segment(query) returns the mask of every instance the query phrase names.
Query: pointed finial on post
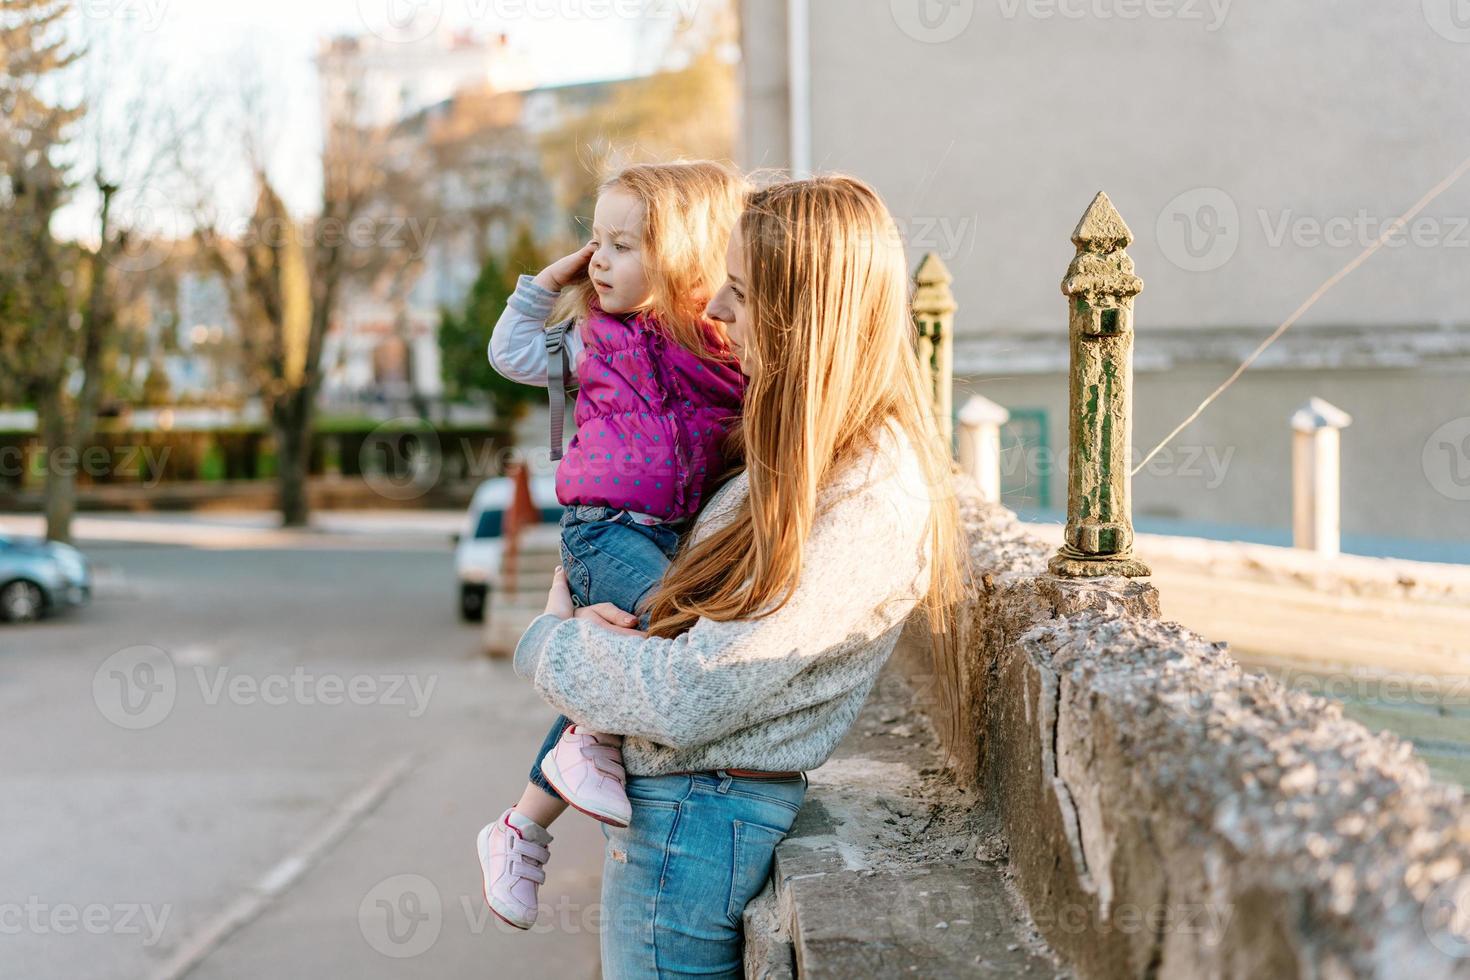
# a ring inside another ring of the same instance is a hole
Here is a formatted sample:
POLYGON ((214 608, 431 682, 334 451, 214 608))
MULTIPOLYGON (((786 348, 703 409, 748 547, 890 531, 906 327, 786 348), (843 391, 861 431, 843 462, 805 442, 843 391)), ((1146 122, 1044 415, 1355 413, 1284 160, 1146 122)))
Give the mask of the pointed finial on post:
POLYGON ((1099 191, 1085 212, 1072 234, 1071 240, 1079 251, 1101 253, 1114 252, 1127 247, 1135 240, 1133 234, 1104 191, 1099 191))
POLYGON ((1132 233, 1105 193, 1099 191, 1071 235, 1077 252, 1060 287, 1068 298, 1070 345, 1068 515, 1063 544, 1048 566, 1053 574, 1069 577, 1148 576, 1152 571, 1132 554, 1134 534, 1131 521, 1131 434, 1133 301, 1144 286, 1124 248, 1133 241, 1132 233))
POLYGON ((918 338, 918 358, 929 380, 935 420, 945 447, 952 447, 952 340, 954 317, 957 307, 951 288, 952 277, 945 265, 936 253, 925 254, 914 277, 915 289, 912 305, 918 338))

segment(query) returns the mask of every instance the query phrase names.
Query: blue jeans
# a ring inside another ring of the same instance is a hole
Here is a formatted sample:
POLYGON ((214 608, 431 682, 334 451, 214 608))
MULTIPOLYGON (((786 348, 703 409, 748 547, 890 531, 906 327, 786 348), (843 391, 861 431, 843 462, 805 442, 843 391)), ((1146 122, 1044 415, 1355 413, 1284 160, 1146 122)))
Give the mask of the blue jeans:
POLYGON ((622 829, 602 824, 606 843, 601 895, 602 913, 601 951, 603 980, 628 980, 688 976, 740 978, 743 974, 742 913, 770 875, 775 847, 791 828, 807 789, 805 775, 785 780, 762 780, 734 777, 718 772, 629 778, 626 790, 633 808, 630 827, 622 829))
MULTIPOLYGON (((647 629, 650 617, 638 607, 659 583, 676 552, 683 532, 690 526, 688 520, 654 525, 639 525, 626 512, 603 506, 573 505, 566 508, 561 519, 561 559, 575 606, 587 606, 608 601, 626 611, 639 613, 639 629, 647 629)), ((538 751, 528 776, 531 782, 550 795, 560 797, 542 774, 540 760, 554 747, 571 720, 559 715, 538 751)))

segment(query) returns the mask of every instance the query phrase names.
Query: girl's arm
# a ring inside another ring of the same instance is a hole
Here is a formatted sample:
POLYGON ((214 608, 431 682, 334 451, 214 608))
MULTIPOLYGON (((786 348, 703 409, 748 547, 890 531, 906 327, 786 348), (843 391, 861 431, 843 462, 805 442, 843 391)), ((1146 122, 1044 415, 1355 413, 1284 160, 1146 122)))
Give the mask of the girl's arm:
MULTIPOLYGON (((541 387, 548 387, 548 362, 545 344, 546 323, 558 294, 536 283, 531 276, 522 275, 499 320, 493 330, 488 349, 489 364, 501 375, 519 383, 541 387)), ((568 329, 563 335, 572 366, 578 364, 583 344, 575 329, 568 329)))
POLYGON ((616 632, 586 620, 542 614, 525 631, 513 655, 516 673, 532 679, 539 693, 554 707, 594 729, 640 737, 678 749, 701 745, 783 713, 771 703, 798 677, 817 701, 838 696, 867 676, 855 654, 904 622, 922 590, 921 532, 929 511, 928 498, 889 478, 846 497, 817 518, 805 548, 799 584, 783 608, 765 618, 720 622, 701 618, 690 630, 674 638, 644 637, 616 632))

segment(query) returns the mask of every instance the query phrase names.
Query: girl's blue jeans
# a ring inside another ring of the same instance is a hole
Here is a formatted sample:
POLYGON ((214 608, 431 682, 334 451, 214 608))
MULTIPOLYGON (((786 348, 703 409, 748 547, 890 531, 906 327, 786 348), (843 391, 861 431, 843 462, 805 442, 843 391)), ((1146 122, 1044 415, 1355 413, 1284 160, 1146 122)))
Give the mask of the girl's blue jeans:
POLYGON ((627 793, 633 809, 629 827, 621 829, 602 824, 606 843, 601 895, 602 908, 601 955, 603 980, 626 980, 691 976, 729 978, 743 977, 742 913, 770 875, 775 847, 791 827, 807 790, 806 776, 764 781, 715 772, 628 778, 627 793))
MULTIPOLYGON (((638 607, 659 583, 676 552, 683 532, 689 527, 689 520, 653 525, 638 525, 627 512, 603 506, 574 505, 566 507, 561 518, 561 558, 574 604, 581 607, 608 601, 629 613, 639 613, 639 629, 648 629, 649 617, 638 607)), ((548 794, 560 797, 541 772, 540 761, 557 743, 570 720, 560 715, 549 731, 528 774, 530 781, 548 794)))

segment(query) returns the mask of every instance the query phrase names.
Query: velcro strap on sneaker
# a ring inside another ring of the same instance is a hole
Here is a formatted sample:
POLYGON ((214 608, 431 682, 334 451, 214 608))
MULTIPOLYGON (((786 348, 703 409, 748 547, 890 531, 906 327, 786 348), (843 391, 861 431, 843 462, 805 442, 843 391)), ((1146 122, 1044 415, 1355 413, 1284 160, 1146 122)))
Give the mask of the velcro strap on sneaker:
POLYGON ((617 747, 595 742, 584 746, 582 750, 584 757, 588 758, 598 771, 621 782, 625 783, 626 779, 625 771, 620 759, 620 751, 617 747))

